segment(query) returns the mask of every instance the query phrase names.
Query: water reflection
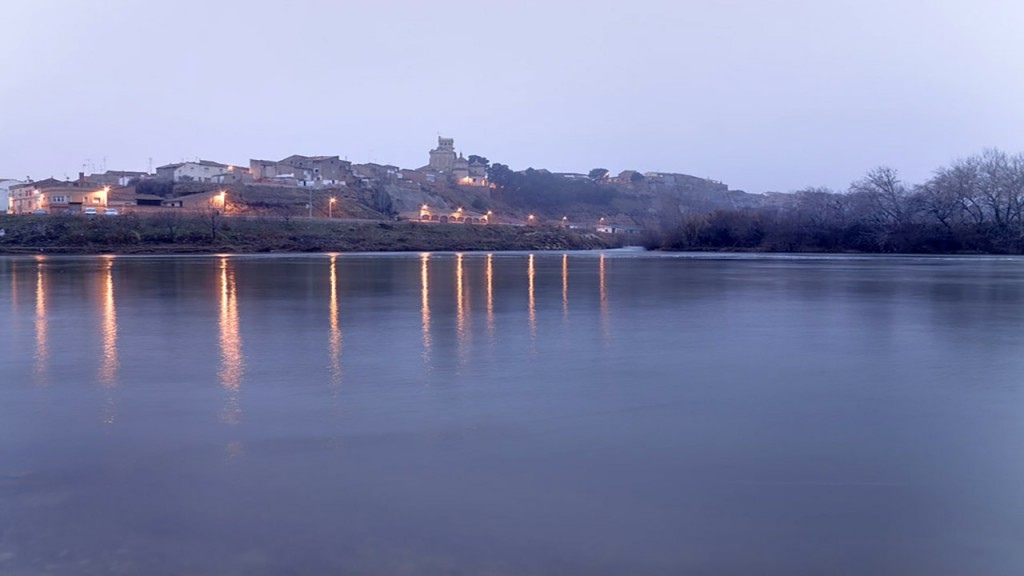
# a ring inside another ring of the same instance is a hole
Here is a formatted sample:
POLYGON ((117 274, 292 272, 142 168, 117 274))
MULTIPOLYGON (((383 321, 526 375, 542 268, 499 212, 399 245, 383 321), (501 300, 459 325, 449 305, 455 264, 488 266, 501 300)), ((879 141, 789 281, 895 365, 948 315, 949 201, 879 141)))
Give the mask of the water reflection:
POLYGON ((493 254, 488 254, 486 260, 486 284, 487 306, 487 329, 489 334, 493 337, 494 331, 494 312, 493 289, 493 254))
POLYGON ((98 376, 101 383, 109 387, 116 385, 117 370, 119 365, 117 347, 118 329, 114 296, 114 286, 112 272, 114 261, 112 257, 106 257, 104 266, 102 300, 101 306, 102 314, 102 333, 103 351, 98 376))
POLYGON ((531 338, 536 337, 536 321, 535 298, 535 277, 534 254, 530 254, 528 258, 528 320, 531 338))
POLYGON ((422 328, 423 352, 423 358, 429 369, 429 360, 431 344, 430 325, 429 287, 428 266, 430 253, 423 253, 420 255, 421 263, 421 306, 422 328))
POLYGON ((11 288, 10 293, 12 312, 12 318, 18 313, 17 273, 17 261, 13 261, 11 264, 11 288))
POLYGON ((600 318, 603 344, 607 347, 609 345, 610 337, 609 315, 608 296, 606 284, 605 261, 605 254, 602 252, 599 257, 599 286, 600 318))
POLYGON ((339 313, 336 264, 336 255, 330 255, 330 289, 329 312, 329 346, 332 394, 336 395, 341 384, 342 378, 340 359, 342 344, 342 335, 339 325, 339 313))
POLYGON ((222 421, 229 424, 237 424, 241 421, 240 391, 244 368, 244 363, 239 328, 235 275, 227 257, 220 257, 220 301, 219 320, 221 363, 219 374, 221 384, 228 394, 221 417, 222 421))
POLYGON ((49 355, 48 344, 48 332, 47 305, 44 278, 44 259, 40 255, 36 260, 36 293, 34 329, 35 327, 35 350, 33 376, 36 383, 42 385, 47 384, 47 368, 49 355))
POLYGON ((562 293, 563 315, 564 320, 568 318, 568 254, 563 254, 562 259, 562 293))
POLYGON ((463 254, 459 253, 456 257, 456 315, 457 337, 457 351, 460 363, 464 365, 468 360, 470 338, 468 318, 471 304, 467 295, 468 289, 468 281, 465 275, 463 265, 463 254))
POLYGON ((105 257, 101 308, 102 314, 102 335, 103 351, 98 373, 99 381, 107 390, 103 420, 106 424, 112 424, 116 421, 117 409, 117 400, 112 390, 116 385, 118 368, 119 364, 117 346, 118 330, 114 297, 114 287, 112 271, 114 261, 113 257, 105 257))

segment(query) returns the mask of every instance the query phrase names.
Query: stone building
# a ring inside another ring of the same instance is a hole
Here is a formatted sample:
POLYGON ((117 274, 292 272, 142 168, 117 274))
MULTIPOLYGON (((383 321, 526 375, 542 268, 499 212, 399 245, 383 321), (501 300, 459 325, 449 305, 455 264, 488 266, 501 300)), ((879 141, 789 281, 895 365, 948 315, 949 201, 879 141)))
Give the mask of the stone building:
POLYGON ((438 147, 429 152, 430 158, 428 166, 423 168, 426 169, 446 173, 451 172, 454 167, 457 157, 454 146, 454 138, 448 138, 438 137, 438 147))
POLYGON ((22 181, 10 179, 11 180, 0 178, 0 214, 5 213, 9 211, 13 211, 10 196, 10 188, 23 183, 22 181))
POLYGON ((64 182, 53 179, 39 181, 12 186, 10 190, 12 211, 16 214, 28 214, 38 211, 55 214, 80 212, 87 207, 101 209, 107 207, 107 195, 110 188, 106 186, 98 188, 93 186, 71 182, 64 182))
POLYGON ((455 184, 474 186, 487 186, 487 166, 476 160, 470 162, 461 154, 457 154, 454 145, 454 138, 438 137, 438 147, 430 151, 430 160, 428 165, 418 170, 448 175, 455 184))
POLYGON ((317 156, 309 157, 301 155, 293 155, 278 161, 250 159, 250 170, 252 179, 257 182, 274 182, 296 186, 327 186, 341 184, 345 182, 348 176, 352 174, 352 166, 350 162, 343 160, 338 156, 317 156))
POLYGON ((199 160, 194 162, 184 162, 165 165, 156 168, 157 177, 164 180, 170 180, 176 182, 186 181, 207 182, 213 181, 214 177, 229 171, 228 165, 206 160, 199 160))

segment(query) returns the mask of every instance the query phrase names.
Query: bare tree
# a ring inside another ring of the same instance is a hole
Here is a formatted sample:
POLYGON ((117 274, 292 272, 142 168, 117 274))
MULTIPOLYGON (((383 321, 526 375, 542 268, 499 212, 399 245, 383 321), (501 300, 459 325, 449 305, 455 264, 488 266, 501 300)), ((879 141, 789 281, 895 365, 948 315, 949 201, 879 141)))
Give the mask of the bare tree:
POLYGON ((850 192, 865 196, 874 205, 876 217, 887 223, 898 224, 906 222, 908 218, 906 201, 908 192, 899 177, 896 169, 884 165, 870 170, 864 178, 851 184, 850 192))

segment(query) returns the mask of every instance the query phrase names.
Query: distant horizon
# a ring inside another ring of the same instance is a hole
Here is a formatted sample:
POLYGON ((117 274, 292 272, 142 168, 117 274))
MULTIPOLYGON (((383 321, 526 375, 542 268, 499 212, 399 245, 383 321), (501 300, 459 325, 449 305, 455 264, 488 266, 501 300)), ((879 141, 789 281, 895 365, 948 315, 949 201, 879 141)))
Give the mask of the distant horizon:
POLYGON ((459 149, 520 170, 530 167, 583 174, 593 168, 673 172, 713 179, 749 193, 784 192, 820 186, 841 190, 879 164, 895 167, 908 183, 924 182, 936 168, 991 147, 1014 153, 1024 148, 1024 78, 1013 72, 1024 49, 1024 5, 997 0, 920 2, 909 0, 734 2, 638 0, 627 5, 609 0, 497 3, 446 0, 432 3, 391 0, 368 4, 223 0, 210 4, 198 0, 84 3, 73 0, 11 0, 4 6, 9 28, 0 37, 0 74, 9 84, 0 94, 0 174, 13 178, 74 177, 84 166, 140 171, 178 160, 200 157, 228 163, 295 154, 334 154, 356 163, 381 162, 412 168, 422 166, 439 133, 454 138, 459 149))

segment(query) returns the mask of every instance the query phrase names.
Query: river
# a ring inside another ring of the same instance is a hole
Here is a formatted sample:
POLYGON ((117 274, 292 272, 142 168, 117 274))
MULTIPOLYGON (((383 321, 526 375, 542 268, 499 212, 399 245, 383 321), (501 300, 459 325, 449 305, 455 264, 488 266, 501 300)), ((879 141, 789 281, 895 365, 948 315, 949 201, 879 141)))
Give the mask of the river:
POLYGON ((658 254, 621 252, 125 257, 0 257, 0 574, 734 574, 1017 575, 1024 567, 1024 259, 1009 257, 868 257, 658 254))

